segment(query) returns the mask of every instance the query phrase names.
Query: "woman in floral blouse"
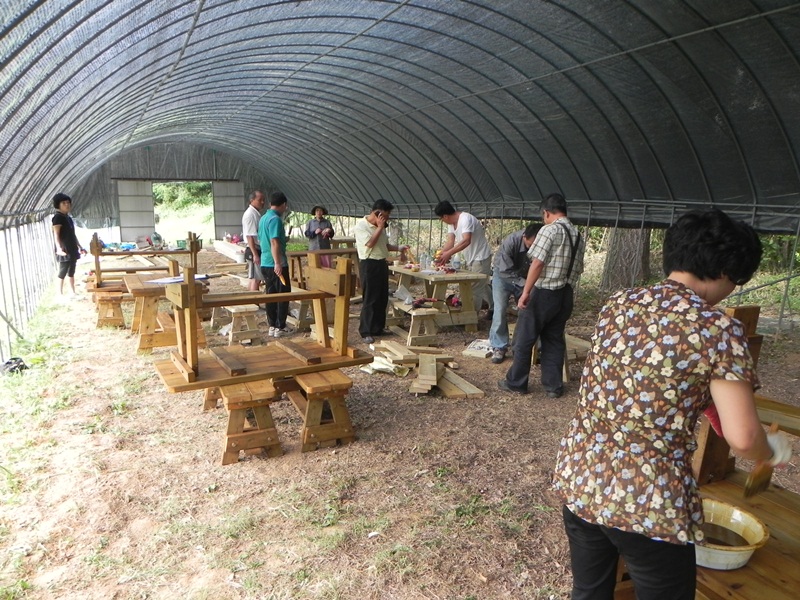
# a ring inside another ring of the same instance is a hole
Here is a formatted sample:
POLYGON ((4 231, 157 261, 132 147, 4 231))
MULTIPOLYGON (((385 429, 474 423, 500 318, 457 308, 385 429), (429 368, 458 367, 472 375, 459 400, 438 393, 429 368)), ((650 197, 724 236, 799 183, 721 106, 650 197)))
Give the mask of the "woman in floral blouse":
POLYGON ((573 575, 573 599, 613 598, 617 560, 622 554, 636 589, 637 598, 695 599, 695 542, 702 540, 702 507, 690 466, 697 418, 714 402, 726 438, 733 451, 743 458, 762 460, 785 453, 780 441, 767 438, 756 414, 753 391, 758 385, 742 324, 713 306, 751 278, 761 260, 761 244, 753 228, 716 210, 690 212, 682 217, 666 232, 663 255, 665 280, 651 286, 626 290, 613 295, 601 310, 582 377, 579 404, 560 447, 553 484, 564 504, 563 515, 570 546, 573 575))

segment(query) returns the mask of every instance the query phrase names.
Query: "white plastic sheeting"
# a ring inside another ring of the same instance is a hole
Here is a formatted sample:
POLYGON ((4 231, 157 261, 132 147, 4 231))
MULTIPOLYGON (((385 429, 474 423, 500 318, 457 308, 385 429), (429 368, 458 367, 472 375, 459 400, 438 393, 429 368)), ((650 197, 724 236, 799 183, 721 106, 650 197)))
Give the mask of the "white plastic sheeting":
POLYGON ((666 1, 662 0, 278 0, 5 0, 0 7, 0 227, 28 221, 49 210, 49 199, 55 191, 85 190, 75 215, 93 219, 107 214, 108 195, 86 183, 115 159, 137 160, 149 154, 136 150, 166 144, 189 157, 195 146, 228 158, 232 170, 286 191, 295 210, 304 210, 323 199, 333 213, 359 215, 378 196, 395 202, 398 216, 431 216, 431 207, 444 198, 481 216, 537 215, 541 196, 558 189, 568 197, 572 217, 593 223, 664 224, 689 206, 714 204, 741 216, 767 231, 795 231, 800 217, 800 59, 800 3, 787 0, 666 1))

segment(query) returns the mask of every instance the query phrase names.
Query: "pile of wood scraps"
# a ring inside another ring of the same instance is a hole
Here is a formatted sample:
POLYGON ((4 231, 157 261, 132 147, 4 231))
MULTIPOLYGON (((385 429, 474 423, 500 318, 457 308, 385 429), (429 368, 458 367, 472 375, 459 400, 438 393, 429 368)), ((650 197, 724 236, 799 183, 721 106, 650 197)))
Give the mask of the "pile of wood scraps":
POLYGON ((416 394, 427 394, 436 386, 445 398, 481 398, 485 396, 484 392, 455 373, 453 369, 458 367, 452 355, 445 354, 443 350, 422 346, 406 346, 396 342, 386 340, 373 344, 375 351, 380 353, 390 362, 394 364, 403 365, 417 368, 417 377, 410 386, 409 391, 416 394))

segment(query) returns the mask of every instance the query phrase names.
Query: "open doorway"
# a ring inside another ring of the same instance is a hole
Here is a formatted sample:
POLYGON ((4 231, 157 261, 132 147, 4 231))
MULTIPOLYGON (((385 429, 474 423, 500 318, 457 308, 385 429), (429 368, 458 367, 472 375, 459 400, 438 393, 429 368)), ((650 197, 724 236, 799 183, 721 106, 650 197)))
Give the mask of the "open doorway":
POLYGON ((215 229, 213 192, 211 182, 197 181, 178 181, 176 182, 155 182, 152 186, 155 220, 155 230, 168 245, 175 245, 178 240, 185 240, 188 232, 196 233, 200 239, 213 239, 215 229))

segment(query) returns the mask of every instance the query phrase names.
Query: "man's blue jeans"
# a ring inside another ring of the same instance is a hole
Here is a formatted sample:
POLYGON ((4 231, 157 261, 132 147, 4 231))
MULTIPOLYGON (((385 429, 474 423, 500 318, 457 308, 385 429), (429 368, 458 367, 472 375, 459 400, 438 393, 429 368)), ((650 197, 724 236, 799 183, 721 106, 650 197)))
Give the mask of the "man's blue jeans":
POLYGON ((510 346, 509 338, 507 312, 509 300, 509 296, 513 294, 515 299, 519 296, 522 290, 507 279, 500 277, 498 271, 495 271, 492 277, 492 291, 494 310, 489 336, 490 343, 493 349, 506 349, 510 346))

